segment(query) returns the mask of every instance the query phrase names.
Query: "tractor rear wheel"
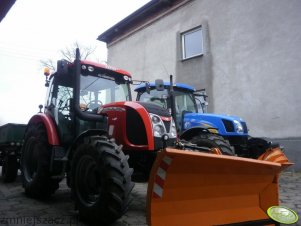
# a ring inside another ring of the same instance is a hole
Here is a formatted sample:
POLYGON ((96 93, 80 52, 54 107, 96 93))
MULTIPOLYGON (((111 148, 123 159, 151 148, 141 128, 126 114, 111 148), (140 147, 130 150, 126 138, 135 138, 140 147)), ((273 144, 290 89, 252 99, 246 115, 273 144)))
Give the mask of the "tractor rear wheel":
POLYGON ((228 141, 223 138, 222 136, 214 134, 208 133, 204 133, 193 137, 188 141, 201 147, 215 148, 219 148, 223 155, 235 155, 234 148, 230 145, 228 141))
POLYGON ((33 198, 47 198, 53 194, 57 190, 59 186, 59 181, 51 178, 50 167, 51 151, 51 147, 48 142, 46 129, 42 123, 30 125, 25 135, 25 140, 21 156, 21 164, 22 180, 26 195, 33 198))
POLYGON ((133 188, 134 184, 131 180, 131 176, 133 171, 128 164, 128 157, 124 155, 121 147, 103 137, 97 137, 96 139, 80 146, 77 149, 72 160, 71 169, 71 185, 72 193, 75 199, 76 205, 79 211, 80 218, 93 224, 103 225, 110 224, 122 216, 127 209, 129 204, 130 193, 133 188))
POLYGON ((7 183, 12 182, 14 182, 17 176, 18 170, 18 166, 17 157, 14 155, 8 155, 6 156, 5 156, 2 168, 2 177, 3 181, 7 183))

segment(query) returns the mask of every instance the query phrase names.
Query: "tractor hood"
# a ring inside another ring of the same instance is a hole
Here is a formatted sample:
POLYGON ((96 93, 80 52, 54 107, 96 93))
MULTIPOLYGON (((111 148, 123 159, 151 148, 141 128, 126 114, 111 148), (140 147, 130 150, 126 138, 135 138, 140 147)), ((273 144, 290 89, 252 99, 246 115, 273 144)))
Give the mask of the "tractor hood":
POLYGON ((247 126, 245 121, 239 117, 226 115, 207 113, 186 113, 184 116, 183 124, 182 126, 184 130, 186 130, 193 127, 214 128, 219 131, 218 132, 218 133, 224 136, 233 136, 238 135, 236 136, 248 135, 248 131, 247 126))

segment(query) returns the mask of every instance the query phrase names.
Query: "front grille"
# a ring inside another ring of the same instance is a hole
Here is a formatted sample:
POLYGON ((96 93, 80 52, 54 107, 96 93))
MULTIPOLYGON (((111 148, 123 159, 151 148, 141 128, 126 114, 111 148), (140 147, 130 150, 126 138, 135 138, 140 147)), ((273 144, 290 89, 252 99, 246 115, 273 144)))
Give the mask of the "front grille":
POLYGON ((170 129, 171 121, 166 121, 162 120, 166 129, 166 132, 169 133, 170 131, 170 129))
POLYGON ((127 137, 129 141, 133 144, 138 145, 146 145, 147 143, 147 138, 146 129, 144 123, 142 119, 136 110, 131 108, 127 108, 126 119, 126 127, 127 137))
POLYGON ((227 132, 234 132, 235 131, 233 122, 229 120, 223 119, 222 120, 227 132))

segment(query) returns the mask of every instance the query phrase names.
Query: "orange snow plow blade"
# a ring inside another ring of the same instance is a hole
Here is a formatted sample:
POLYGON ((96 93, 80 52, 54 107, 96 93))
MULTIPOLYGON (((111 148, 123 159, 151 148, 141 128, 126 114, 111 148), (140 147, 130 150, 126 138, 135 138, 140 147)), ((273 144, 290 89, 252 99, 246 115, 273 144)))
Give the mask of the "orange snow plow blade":
POLYGON ((279 163, 271 162, 267 160, 257 160, 238 157, 187 151, 168 148, 159 152, 151 173, 148 187, 147 204, 147 219, 148 225, 187 225, 191 226, 196 225, 224 225, 237 223, 256 222, 265 222, 261 225, 272 223, 266 213, 268 208, 275 205, 279 205, 278 192, 278 175, 285 164, 289 165, 289 161, 279 163))

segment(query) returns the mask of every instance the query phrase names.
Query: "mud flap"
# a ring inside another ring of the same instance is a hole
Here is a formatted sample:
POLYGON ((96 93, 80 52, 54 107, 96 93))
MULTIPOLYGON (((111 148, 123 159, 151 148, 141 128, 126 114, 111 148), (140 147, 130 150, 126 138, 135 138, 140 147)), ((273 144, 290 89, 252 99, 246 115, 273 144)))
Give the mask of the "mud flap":
POLYGON ((269 219, 266 213, 268 208, 275 205, 279 205, 278 194, 278 175, 282 169, 281 163, 277 163, 261 160, 257 160, 238 157, 212 154, 179 150, 167 148, 159 153, 153 166, 149 181, 147 199, 147 219, 148 225, 199 225, 221 225, 245 222, 265 220, 269 219))

